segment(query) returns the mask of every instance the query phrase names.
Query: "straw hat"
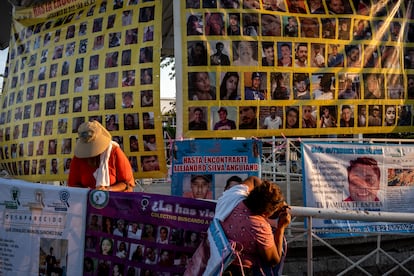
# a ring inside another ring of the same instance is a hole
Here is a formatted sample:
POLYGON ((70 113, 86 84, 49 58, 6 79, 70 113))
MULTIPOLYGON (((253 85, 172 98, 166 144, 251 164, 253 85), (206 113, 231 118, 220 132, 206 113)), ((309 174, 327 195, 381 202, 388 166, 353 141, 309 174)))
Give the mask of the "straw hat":
POLYGON ((93 157, 98 155, 105 151, 108 147, 112 139, 111 134, 97 121, 93 121, 89 122, 86 122, 80 125, 78 129, 78 139, 74 151, 75 156, 79 158, 84 158, 93 157))

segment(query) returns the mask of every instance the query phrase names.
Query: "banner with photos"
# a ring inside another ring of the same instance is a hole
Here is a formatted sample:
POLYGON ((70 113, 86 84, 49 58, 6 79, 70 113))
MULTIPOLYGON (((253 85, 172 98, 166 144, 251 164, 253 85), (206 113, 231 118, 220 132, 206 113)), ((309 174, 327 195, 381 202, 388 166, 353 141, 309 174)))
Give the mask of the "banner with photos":
POLYGON ((183 73, 182 77, 183 93, 183 137, 221 137, 287 135, 318 135, 337 134, 341 137, 352 137, 352 134, 408 132, 412 129, 412 112, 414 96, 414 1, 376 0, 254 0, 250 1, 230 0, 181 0, 181 47, 175 47, 176 51, 184 50, 182 55, 183 73))
POLYGON ((88 190, 79 188, 70 188, 48 185, 41 185, 18 180, 0 178, 1 191, 0 196, 0 244, 0 275, 8 276, 19 275, 82 275, 83 249, 85 230, 86 205, 88 190))
POLYGON ((207 236, 207 229, 214 214, 215 206, 214 202, 169 196, 141 193, 111 193, 95 190, 89 194, 85 241, 84 275, 182 275, 186 265, 201 241, 207 236))
POLYGON ((16 9, 13 16, 12 33, 9 49, 6 83, 1 102, 0 119, 0 165, 14 177, 35 181, 49 181, 66 180, 77 137, 78 126, 85 121, 98 120, 110 131, 114 141, 118 142, 130 161, 136 178, 149 177, 163 177, 166 173, 162 127, 159 98, 160 85, 159 80, 160 71, 158 50, 161 44, 161 20, 162 8, 161 1, 140 1, 73 0, 69 1, 51 1, 30 8, 16 9))
POLYGON ((188 198, 207 199, 218 199, 229 185, 240 182, 250 176, 261 176, 261 164, 262 142, 259 140, 232 140, 220 139, 210 140, 193 140, 175 141, 172 159, 172 179, 171 194, 188 198))
MULTIPOLYGON (((410 213, 414 211, 413 201, 414 197, 414 149, 413 145, 367 144, 316 142, 302 142, 301 147, 303 159, 303 180, 304 202, 306 207, 311 207, 331 209, 338 209, 379 212, 403 212, 410 213)), ((328 230, 337 233, 346 233, 351 231, 374 232, 403 232, 407 233, 414 231, 414 223, 398 223, 370 222, 322 219, 314 219, 312 227, 324 232, 328 230)))

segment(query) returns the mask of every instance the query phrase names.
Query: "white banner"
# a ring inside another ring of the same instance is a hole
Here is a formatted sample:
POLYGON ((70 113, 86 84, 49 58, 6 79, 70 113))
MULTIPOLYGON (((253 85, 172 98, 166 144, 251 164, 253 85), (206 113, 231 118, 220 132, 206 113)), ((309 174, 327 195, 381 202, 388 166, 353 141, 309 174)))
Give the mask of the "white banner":
POLYGON ((83 254, 85 226, 87 189, 61 187, 49 185, 28 183, 20 180, 0 179, 0 275, 53 275, 52 271, 56 275, 83 275, 83 254))
MULTIPOLYGON (((304 202, 306 207, 368 211, 405 212, 414 212, 414 207, 412 203, 414 197, 414 145, 397 145, 350 143, 302 142, 304 185, 304 202)), ((382 222, 373 223, 325 220, 315 220, 314 224, 315 228, 330 229, 335 229, 339 232, 345 232, 353 230, 368 232, 404 232, 413 231, 414 224, 386 224, 382 222)))

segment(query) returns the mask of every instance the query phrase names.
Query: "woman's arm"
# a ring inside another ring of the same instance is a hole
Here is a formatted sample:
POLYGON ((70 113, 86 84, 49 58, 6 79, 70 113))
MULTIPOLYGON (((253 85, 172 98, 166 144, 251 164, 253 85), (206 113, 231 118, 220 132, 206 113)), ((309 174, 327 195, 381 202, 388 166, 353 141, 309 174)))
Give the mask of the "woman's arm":
POLYGON ((284 232, 286 228, 290 223, 291 219, 289 212, 289 206, 280 212, 276 230, 273 234, 273 238, 274 244, 272 247, 259 247, 259 253, 262 259, 267 263, 271 265, 275 265, 280 263, 282 256, 282 248, 283 244, 284 232))
POLYGON ((128 184, 124 182, 120 182, 113 184, 109 186, 100 186, 96 189, 101 190, 102 190, 114 192, 124 192, 128 190, 128 184))
POLYGON ((254 176, 250 176, 241 183, 245 185, 248 187, 249 192, 253 190, 255 186, 261 185, 262 181, 259 177, 254 176))
POLYGON ((116 176, 116 182, 106 189, 109 191, 123 192, 126 191, 131 190, 131 188, 135 187, 135 182, 132 168, 128 159, 124 153, 121 148, 114 146, 112 150, 115 151, 113 156, 114 160, 114 164, 116 176))

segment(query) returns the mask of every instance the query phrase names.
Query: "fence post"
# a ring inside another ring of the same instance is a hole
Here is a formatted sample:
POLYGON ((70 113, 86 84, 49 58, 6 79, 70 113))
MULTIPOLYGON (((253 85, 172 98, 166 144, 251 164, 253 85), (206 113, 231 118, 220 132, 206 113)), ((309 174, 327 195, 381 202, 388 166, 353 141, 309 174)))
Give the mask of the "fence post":
POLYGON ((307 218, 308 222, 307 233, 307 274, 308 276, 312 276, 313 274, 313 246, 312 227, 312 216, 308 216, 307 218))

